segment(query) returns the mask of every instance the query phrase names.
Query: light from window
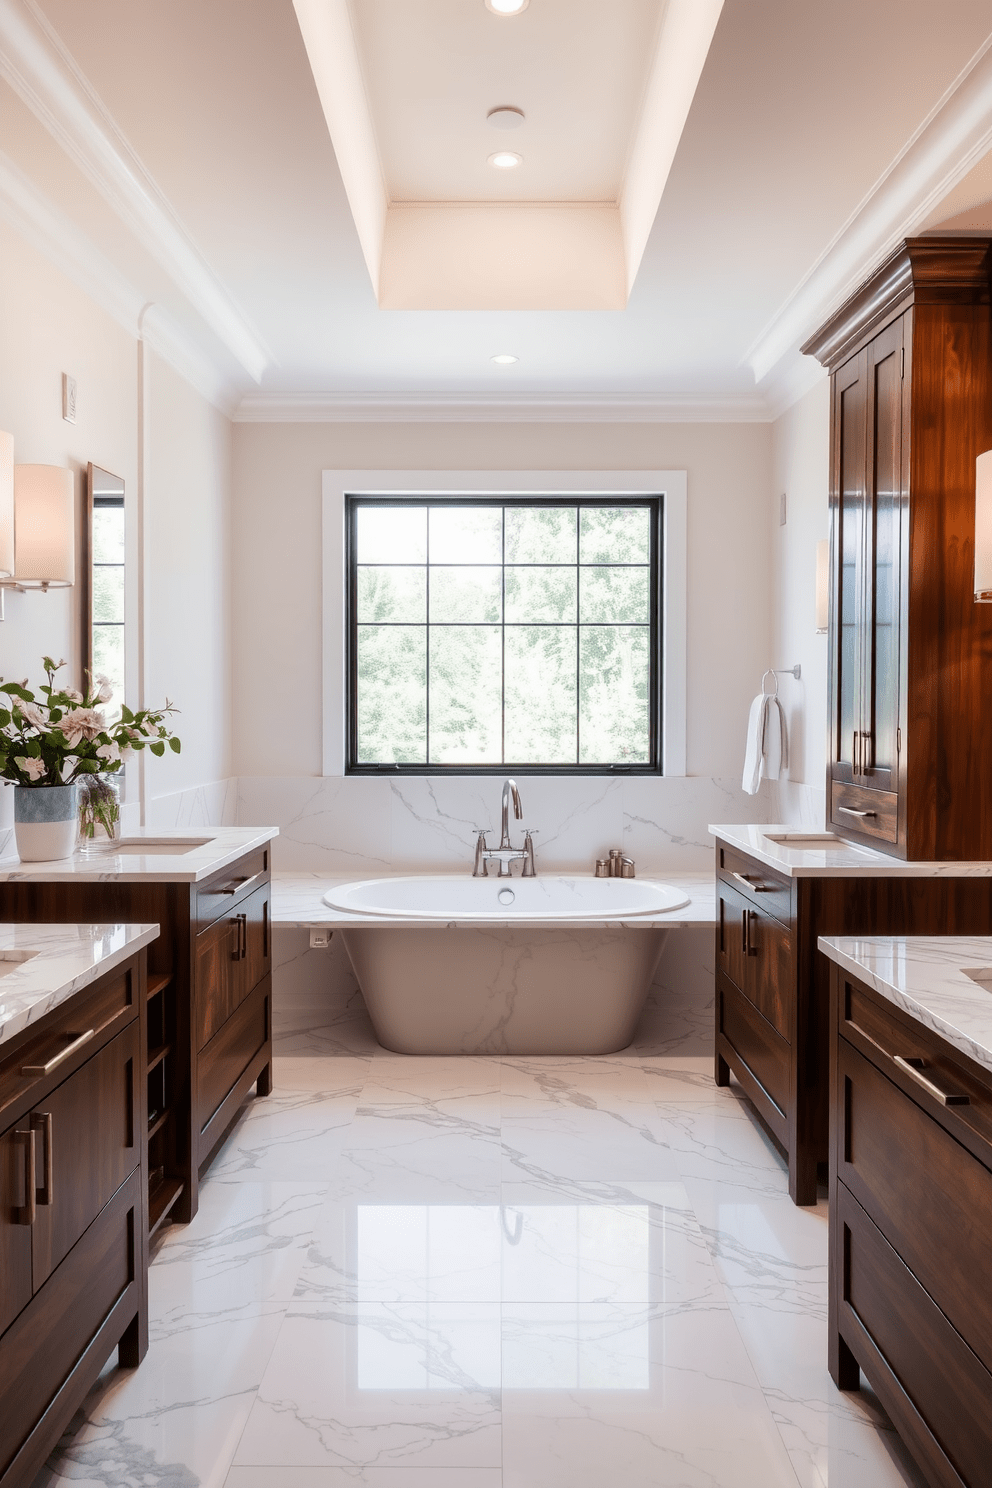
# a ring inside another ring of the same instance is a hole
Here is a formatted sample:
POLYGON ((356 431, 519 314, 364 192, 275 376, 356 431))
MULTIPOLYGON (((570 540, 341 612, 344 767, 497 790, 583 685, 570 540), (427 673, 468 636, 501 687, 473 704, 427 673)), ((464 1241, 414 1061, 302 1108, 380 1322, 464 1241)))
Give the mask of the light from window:
POLYGON ((424 501, 354 497, 350 499, 351 768, 463 769, 540 768, 657 768, 658 637, 657 630, 659 498, 552 500, 548 498, 424 501))

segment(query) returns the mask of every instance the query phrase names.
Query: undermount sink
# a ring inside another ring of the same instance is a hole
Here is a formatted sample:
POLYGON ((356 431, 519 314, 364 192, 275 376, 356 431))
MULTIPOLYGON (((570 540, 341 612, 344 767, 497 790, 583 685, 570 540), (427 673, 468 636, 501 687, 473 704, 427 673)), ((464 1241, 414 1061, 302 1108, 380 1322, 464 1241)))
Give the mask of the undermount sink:
POLYGON ((37 950, 22 950, 9 949, 0 951, 0 977, 9 974, 38 954, 37 950))
POLYGON ((212 838, 122 838, 117 842, 108 846, 107 851, 109 855, 163 855, 180 856, 207 845, 215 839, 212 838))
POLYGON ((836 849, 841 848, 856 852, 861 851, 858 847, 833 833, 825 832, 789 832, 763 834, 769 842, 799 849, 836 849))
POLYGON ((980 967, 978 968, 962 968, 965 975, 978 985, 987 991, 992 992, 992 967, 980 967))

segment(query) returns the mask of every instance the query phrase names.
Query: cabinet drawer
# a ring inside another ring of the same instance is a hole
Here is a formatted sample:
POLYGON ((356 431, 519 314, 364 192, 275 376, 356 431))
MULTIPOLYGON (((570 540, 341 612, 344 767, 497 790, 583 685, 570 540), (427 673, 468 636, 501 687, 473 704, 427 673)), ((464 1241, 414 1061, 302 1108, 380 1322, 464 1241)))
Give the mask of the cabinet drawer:
POLYGON ((992 1457, 992 1377, 847 1189, 840 1182, 831 1223, 837 1223, 843 1282, 839 1298, 839 1323, 893 1421, 935 1485, 968 1484, 973 1488, 990 1482, 989 1462, 992 1457), (874 1369, 859 1341, 863 1329, 886 1368, 874 1369))
POLYGON ((992 1172, 890 1079, 842 1038, 838 1042, 835 1096, 838 1114, 835 1160, 837 1174, 912 1271, 915 1277, 988 1369, 992 1369, 992 1289, 974 1285, 974 1278, 988 1274, 989 1237, 992 1233, 992 1172))
POLYGON ((757 1008, 736 988, 721 978, 717 986, 719 1030, 756 1081, 766 1093, 783 1118, 789 1102, 791 1059, 791 1046, 761 1015, 757 1008))
POLYGON ((265 848, 245 855, 198 887, 196 891, 196 926, 201 930, 223 915, 229 912, 248 894, 269 880, 269 850, 265 848))
POLYGON ((246 1068, 268 1039, 268 979, 263 979, 213 1038, 200 1052, 198 1062, 196 1131, 202 1132, 246 1068))
POLYGON ((4 1110, 15 1103, 22 1111, 35 1090, 51 1087, 54 1082, 79 1067, 111 1032, 137 1017, 139 961, 137 957, 134 962, 93 989, 72 997, 65 1006, 46 1017, 43 1028, 23 1041, 17 1039, 9 1053, 0 1048, 0 1121, 4 1110), (69 1053, 65 1052, 80 1036, 92 1030, 92 1037, 69 1053), (47 1076, 40 1072, 53 1060, 58 1060, 47 1076))
POLYGON ((719 842, 716 850, 718 875, 737 891, 751 901, 754 908, 774 916, 787 926, 792 922, 792 884, 790 880, 775 873, 754 859, 719 842))
POLYGON ((34 1291, 43 1283, 127 1177, 137 1168, 140 1158, 140 1092, 139 1029, 134 1022, 49 1095, 31 1113, 31 1125, 35 1128, 38 1198, 32 1234, 32 1270, 34 1291))
POLYGON ((63 1384, 69 1372, 128 1288, 135 1284, 140 1247, 141 1203, 140 1174, 134 1173, 85 1232, 47 1283, 0 1338, 0 1474, 4 1471, 63 1384))
POLYGON ((898 794, 894 792, 870 790, 857 785, 835 781, 831 781, 831 825, 891 843, 898 842, 898 794))

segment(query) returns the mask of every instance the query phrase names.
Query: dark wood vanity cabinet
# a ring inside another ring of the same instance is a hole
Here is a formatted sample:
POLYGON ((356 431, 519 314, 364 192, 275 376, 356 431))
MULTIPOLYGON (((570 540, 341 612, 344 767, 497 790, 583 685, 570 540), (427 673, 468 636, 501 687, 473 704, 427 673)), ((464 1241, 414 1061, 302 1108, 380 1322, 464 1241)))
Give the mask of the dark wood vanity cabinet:
POLYGON ((992 1233, 992 1074, 850 975, 831 966, 829 1369, 840 1389, 857 1389, 862 1369, 928 1481, 943 1488, 975 1488, 992 1483, 992 1293, 989 1283, 989 1238, 992 1233))
POLYGON ((0 1047, 0 1486, 18 1488, 32 1481, 115 1347, 123 1365, 136 1366, 147 1349, 146 1105, 143 1087, 146 977, 144 950, 0 1047))
POLYGON ((202 883, 92 880, 79 875, 61 882, 42 882, 27 878, 0 883, 0 919, 6 921, 159 923, 160 936, 149 948, 146 1088, 148 1112, 148 1215, 151 1234, 169 1218, 187 1222, 197 1211, 199 1178, 253 1084, 261 1096, 271 1090, 271 961, 269 848, 247 852, 202 883))
POLYGON ((966 876, 841 878, 780 875, 740 849, 717 838, 716 865, 715 1080, 726 1086, 732 1072, 789 1158, 789 1193, 798 1205, 817 1201, 818 1168, 828 1157, 829 962, 817 949, 818 936, 867 934, 992 935, 992 879, 966 876))
POLYGON ((975 457, 992 446, 992 312, 990 308, 991 239, 938 237, 907 240, 802 348, 831 371, 830 514, 831 528, 828 704, 827 822, 840 834, 911 861, 992 859, 992 644, 992 608, 973 599, 975 457))

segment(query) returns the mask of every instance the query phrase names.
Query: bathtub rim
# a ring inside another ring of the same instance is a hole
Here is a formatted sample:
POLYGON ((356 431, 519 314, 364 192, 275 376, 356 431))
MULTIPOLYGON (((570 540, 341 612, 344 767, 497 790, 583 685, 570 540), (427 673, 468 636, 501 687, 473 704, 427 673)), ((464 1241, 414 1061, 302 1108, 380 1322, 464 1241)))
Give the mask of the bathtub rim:
MULTIPOLYGON (((642 877, 638 883, 668 890, 679 896, 678 901, 663 908, 653 907, 641 911, 627 910, 613 914, 598 908, 592 910, 539 912, 518 910, 501 914, 460 909, 456 911, 380 909, 365 909, 350 905, 345 907, 332 903, 329 896, 336 892, 384 882, 395 883, 435 880, 465 881, 465 873, 423 873, 385 874, 339 881, 329 886, 321 896, 321 905, 332 912, 341 928, 380 927, 498 927, 563 928, 578 927, 599 928, 663 928, 673 923, 672 918, 691 905, 692 897, 684 888, 654 875, 642 877)), ((597 883, 594 874, 558 872, 540 876, 549 879, 579 879, 597 883)))

